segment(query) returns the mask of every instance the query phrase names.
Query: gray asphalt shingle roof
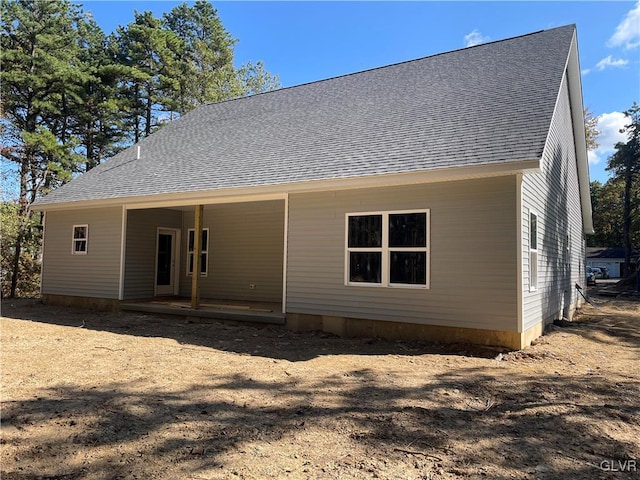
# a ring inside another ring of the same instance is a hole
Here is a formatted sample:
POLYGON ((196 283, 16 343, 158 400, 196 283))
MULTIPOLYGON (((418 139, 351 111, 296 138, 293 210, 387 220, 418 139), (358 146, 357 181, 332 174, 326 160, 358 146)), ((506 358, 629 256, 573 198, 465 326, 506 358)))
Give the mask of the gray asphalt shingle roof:
POLYGON ((571 25, 339 77, 220 103, 201 106, 140 142, 141 157, 137 160, 135 146, 118 154, 108 161, 53 192, 37 203, 43 204, 170 193, 285 184, 289 183, 429 170, 458 166, 484 165, 538 159, 542 154, 574 33, 575 27, 571 25))

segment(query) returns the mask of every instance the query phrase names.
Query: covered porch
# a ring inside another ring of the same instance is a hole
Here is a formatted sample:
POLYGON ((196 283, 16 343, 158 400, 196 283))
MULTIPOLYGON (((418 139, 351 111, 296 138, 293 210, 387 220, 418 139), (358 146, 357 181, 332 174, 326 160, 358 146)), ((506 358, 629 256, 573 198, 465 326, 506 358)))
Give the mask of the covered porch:
POLYGON ((207 204, 185 205, 168 205, 161 208, 146 206, 127 208, 123 224, 124 243, 120 301, 120 309, 153 313, 270 324, 284 324, 286 253, 286 197, 244 201, 225 201, 207 204))

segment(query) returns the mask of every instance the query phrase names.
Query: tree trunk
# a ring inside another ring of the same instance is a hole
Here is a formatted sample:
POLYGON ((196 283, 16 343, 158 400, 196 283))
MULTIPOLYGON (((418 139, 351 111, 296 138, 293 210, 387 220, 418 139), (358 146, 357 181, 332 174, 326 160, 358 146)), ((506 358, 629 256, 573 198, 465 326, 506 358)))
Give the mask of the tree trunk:
POLYGON ((16 238, 14 256, 13 260, 11 282, 10 289, 9 298, 15 298, 16 294, 17 287, 17 283, 20 271, 20 261, 23 233, 19 232, 16 238))
POLYGON ((29 160, 31 155, 29 151, 25 151, 20 167, 20 182, 19 205, 18 216, 19 214, 19 228, 14 247, 14 255, 12 265, 11 280, 9 298, 15 298, 16 294, 18 280, 20 273, 20 260, 23 236, 24 236, 23 228, 23 220, 27 212, 26 206, 28 202, 27 196, 28 192, 28 184, 29 160))
POLYGON ((152 106, 151 90, 149 86, 146 107, 146 114, 145 133, 145 137, 147 137, 151 134, 152 114, 152 106))
POLYGON ((69 115, 66 94, 64 90, 62 93, 62 121, 61 130, 58 136, 62 144, 66 143, 67 137, 67 132, 69 119, 69 115))
POLYGON ((134 144, 138 144, 140 137, 140 119, 138 114, 139 112, 138 108, 138 104, 140 96, 140 91, 139 86, 136 82, 135 87, 135 96, 134 100, 135 102, 133 112, 135 120, 135 129, 134 127, 135 133, 134 144))
POLYGON ((88 171, 97 165, 94 156, 93 137, 94 139, 93 121, 87 121, 85 141, 86 156, 85 167, 85 171, 88 171))
POLYGON ((633 247, 631 236, 631 191, 633 176, 632 163, 634 159, 633 155, 629 154, 626 160, 627 164, 625 170, 624 208, 623 217, 623 233, 625 248, 625 277, 631 275, 633 272, 631 268, 631 259, 633 247))

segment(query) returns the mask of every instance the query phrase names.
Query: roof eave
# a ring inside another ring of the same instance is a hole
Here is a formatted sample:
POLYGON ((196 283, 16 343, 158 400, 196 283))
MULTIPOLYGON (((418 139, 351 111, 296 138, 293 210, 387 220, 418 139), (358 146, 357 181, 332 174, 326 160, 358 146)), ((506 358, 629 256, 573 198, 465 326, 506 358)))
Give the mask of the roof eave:
MULTIPOLYGON (((590 188, 586 135, 584 124, 584 112, 576 33, 575 27, 565 65, 565 69, 567 81, 576 159, 583 228, 584 234, 594 234, 590 188)), ((561 88, 559 88, 553 115, 549 121, 552 122, 558 107, 561 88)), ((550 146, 551 130, 549 127, 545 144, 544 151, 550 146)), ((562 84, 565 80, 563 75, 562 84)))
POLYGON ((574 137, 575 141, 580 195, 582 211, 584 234, 595 234, 593 226, 588 157, 587 150, 586 134, 584 120, 584 112, 581 79, 577 42, 577 31, 574 30, 567 67, 567 75, 569 83, 569 93, 574 137))
POLYGON ((535 159, 461 167, 454 167, 399 173, 367 176, 258 186, 157 194, 151 195, 119 197, 50 203, 38 202, 31 207, 35 211, 56 211, 86 208, 97 208, 125 206, 129 209, 154 208, 164 208, 198 204, 232 203, 250 201, 264 201, 285 198, 286 194, 396 186, 432 183, 511 175, 522 173, 535 173, 540 171, 540 159, 535 159))

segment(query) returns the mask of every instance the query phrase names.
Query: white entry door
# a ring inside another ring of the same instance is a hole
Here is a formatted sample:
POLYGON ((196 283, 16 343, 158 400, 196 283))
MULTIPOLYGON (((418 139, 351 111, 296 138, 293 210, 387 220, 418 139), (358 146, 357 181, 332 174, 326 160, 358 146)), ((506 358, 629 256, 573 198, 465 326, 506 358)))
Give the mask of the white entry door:
POLYGON ((156 272, 155 295, 174 295, 176 292, 176 253, 177 231, 169 229, 158 229, 156 247, 156 272))

